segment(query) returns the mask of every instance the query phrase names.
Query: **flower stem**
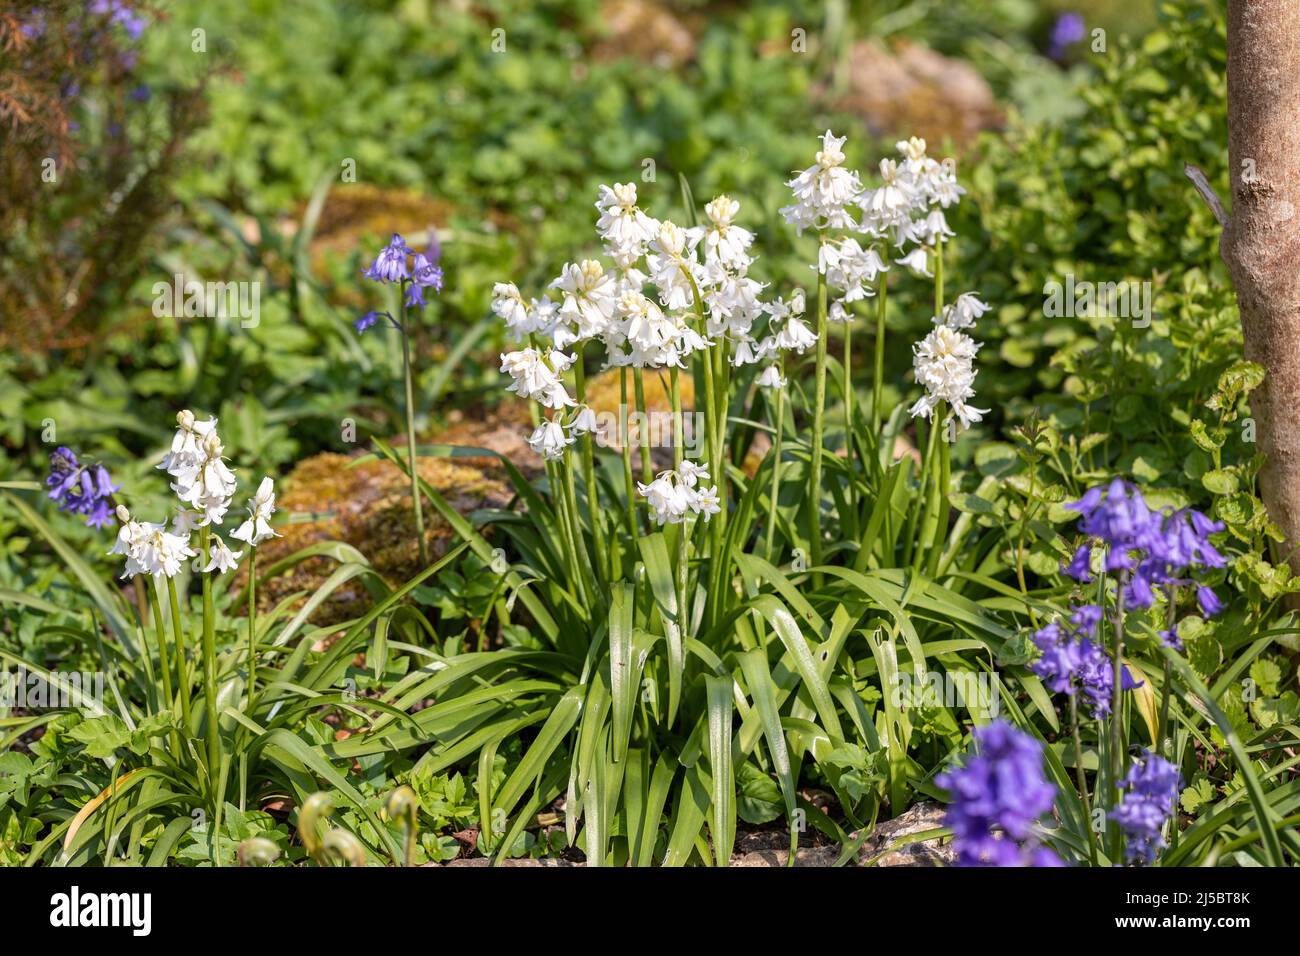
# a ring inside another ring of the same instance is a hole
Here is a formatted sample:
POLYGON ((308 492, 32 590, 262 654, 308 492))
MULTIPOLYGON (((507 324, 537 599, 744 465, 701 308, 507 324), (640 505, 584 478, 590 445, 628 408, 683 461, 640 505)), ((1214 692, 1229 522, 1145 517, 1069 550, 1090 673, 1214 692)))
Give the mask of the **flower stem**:
POLYGON ((577 502, 574 455, 570 449, 566 447, 560 468, 563 474, 563 487, 562 492, 565 498, 565 511, 571 526, 573 573, 577 585, 578 595, 584 606, 590 607, 590 597, 588 589, 589 577, 593 572, 582 530, 581 520, 577 502))
POLYGON ((938 566, 947 534, 949 514, 950 468, 950 443, 945 433, 946 429, 941 425, 937 428, 936 445, 939 461, 939 471, 935 488, 935 514, 933 522, 932 538, 928 558, 928 573, 931 578, 937 574, 938 566))
MULTIPOLYGON (((581 450, 584 482, 586 486, 586 500, 595 554, 595 570, 599 581, 603 583, 607 578, 605 564, 608 554, 604 544, 599 496, 595 473, 593 443, 591 433, 586 433, 581 436, 581 450)), ((575 374, 575 389, 579 404, 585 403, 585 371, 580 347, 574 366, 575 374)))
POLYGON ((248 604, 247 608, 248 628, 248 647, 247 712, 251 716, 253 709, 256 684, 256 671, 257 661, 256 638, 256 548, 250 544, 250 558, 248 576, 248 604))
POLYGON ((673 448, 674 468, 679 470, 683 459, 684 430, 681 395, 679 384, 679 370, 673 366, 670 371, 670 397, 673 419, 673 448))
MULTIPOLYGON (((725 363, 723 356, 726 338, 720 334, 718 342, 704 353, 701 363, 704 371, 705 411, 710 474, 718 489, 721 511, 711 520, 715 554, 721 551, 727 514, 727 482, 722 463, 725 417, 725 391, 720 391, 725 363)), ((708 331, 705 307, 695 278, 687 272, 699 321, 699 333, 704 338, 708 331)))
POLYGON ((934 254, 935 263, 934 267, 935 307, 935 318, 938 319, 942 315, 944 298, 943 248, 944 244, 943 237, 938 237, 936 244, 934 254))
POLYGON ((640 446, 642 483, 648 484, 653 480, 650 448, 649 415, 645 397, 643 369, 639 366, 634 369, 634 388, 637 410, 640 414, 640 419, 638 425, 638 437, 640 446))
POLYGON ((773 418, 774 435, 773 442, 773 463, 769 515, 767 523, 765 556, 768 563, 772 563, 773 557, 774 537, 777 519, 780 489, 784 405, 784 388, 777 388, 775 412, 773 418))
POLYGON ((410 340, 405 303, 406 282, 402 282, 402 302, 399 313, 402 342, 407 441, 413 515, 421 566, 427 566, 429 562, 427 544, 425 538, 421 496, 419 491, 417 465, 413 374, 410 350, 410 340))
MULTIPOLYGON (((826 388, 827 337, 827 289, 824 276, 819 269, 817 288, 817 307, 815 389, 813 426, 810 471, 810 485, 807 503, 809 519, 808 531, 811 562, 815 568, 821 564, 822 547, 821 518, 823 437, 826 388)), ((813 578, 814 587, 821 587, 823 577, 818 571, 813 578)))
POLYGON ((187 669, 187 656, 178 598, 174 579, 169 577, 167 583, 174 636, 178 659, 178 686, 183 724, 187 734, 192 732, 193 727, 191 715, 190 692, 190 682, 187 669))
POLYGON ((884 354, 885 350, 887 303, 887 272, 882 272, 879 279, 876 323, 874 363, 874 376, 872 386, 872 432, 878 443, 881 439, 880 434, 883 421, 884 354))
MULTIPOLYGON (((678 593, 679 627, 683 641, 688 635, 688 623, 690 619, 687 608, 688 548, 689 523, 683 522, 677 526, 678 535, 676 584, 678 593)), ((670 397, 673 413, 674 445, 674 467, 679 470, 683 459, 684 428, 679 373, 676 367, 670 369, 670 397)))
POLYGON ((620 415, 621 433, 620 437, 626 492, 626 503, 629 534, 635 539, 637 532, 635 506, 636 492, 631 463, 630 435, 628 425, 628 370, 626 366, 621 369, 620 382, 620 415))
MULTIPOLYGON (((918 479, 918 493, 909 504, 903 540, 903 553, 901 565, 905 567, 911 567, 913 553, 916 549, 916 538, 917 528, 924 505, 930 465, 932 459, 931 452, 932 428, 927 422, 925 436, 925 452, 922 457, 918 479)), ((922 444, 921 439, 922 420, 917 419, 917 430, 918 445, 922 444)))
POLYGON ((1083 755, 1076 694, 1072 692, 1068 695, 1069 701, 1076 776, 1084 811, 1085 823, 1088 835, 1090 861, 1094 867, 1098 865, 1096 838, 1093 823, 1085 770, 1083 764, 1083 755))
POLYGON ((132 578, 132 584, 135 600, 136 619, 139 626, 141 661, 144 668, 146 681, 149 688, 149 695, 154 698, 154 704, 157 705, 158 687, 153 668, 152 658, 147 646, 145 634, 147 614, 147 603, 144 596, 144 584, 138 575, 132 578))
MULTIPOLYGON (((855 444, 853 427, 856 398, 852 377, 852 318, 850 315, 844 325, 843 360, 843 394, 844 402, 846 457, 849 467, 849 475, 856 476, 854 467, 855 455, 855 444)), ((851 477, 846 486, 845 493, 846 506, 850 514, 856 516, 855 497, 855 482, 851 477)))
MULTIPOLYGON (((1117 806, 1121 795, 1121 786, 1125 772, 1126 755, 1123 740, 1124 733, 1123 706, 1123 688, 1122 683, 1125 617, 1124 594, 1127 578, 1122 575, 1117 588, 1117 606, 1113 623, 1115 635, 1113 669, 1112 704, 1110 719, 1112 778, 1111 785, 1112 807, 1117 806)), ((1114 831, 1115 852, 1114 856, 1118 859, 1121 850, 1122 834, 1117 826, 1114 831)))
MULTIPOLYGON (((213 789, 213 801, 219 803, 219 796, 216 792, 219 778, 222 753, 217 703, 215 626, 215 614, 212 585, 212 572, 202 573, 202 603, 203 617, 202 650, 203 655, 207 753, 209 781, 213 789)), ((205 561, 210 561, 211 528, 205 525, 200 531, 200 552, 205 561)))
POLYGON ((1029 604, 1026 580, 1024 575, 1023 556, 1024 538, 1034 497, 1037 472, 1036 462, 1030 464, 1028 493, 1023 507, 1016 545, 1016 568, 1018 583, 1033 624, 1036 630, 1039 622, 1033 607, 1029 604))
MULTIPOLYGON (((1157 725, 1156 754, 1164 755, 1168 725, 1169 704, 1171 693, 1172 670, 1169 658, 1165 655, 1163 663, 1163 680, 1161 694, 1161 703, 1157 725)), ((1177 585, 1170 585, 1167 597, 1167 630, 1176 634, 1177 585)), ((1171 741, 1169 758, 1173 757, 1171 741)))
POLYGON ((942 465, 937 470, 935 466, 939 453, 938 446, 942 420, 946 410, 946 404, 942 401, 937 403, 931 416, 919 484, 920 493, 909 520, 904 564, 918 571, 932 539, 937 520, 935 494, 940 476, 936 475, 933 483, 929 480, 936 470, 942 471, 942 465), (918 518, 920 521, 919 540, 917 536, 918 518))
MULTIPOLYGON (((149 596, 159 650, 162 690, 165 703, 165 709, 170 720, 174 718, 175 699, 172 684, 171 669, 163 620, 158 595, 157 580, 149 596)), ((182 752, 178 733, 173 725, 169 735, 174 755, 178 755, 182 752)), ((141 580, 137 575, 136 581, 141 580)))

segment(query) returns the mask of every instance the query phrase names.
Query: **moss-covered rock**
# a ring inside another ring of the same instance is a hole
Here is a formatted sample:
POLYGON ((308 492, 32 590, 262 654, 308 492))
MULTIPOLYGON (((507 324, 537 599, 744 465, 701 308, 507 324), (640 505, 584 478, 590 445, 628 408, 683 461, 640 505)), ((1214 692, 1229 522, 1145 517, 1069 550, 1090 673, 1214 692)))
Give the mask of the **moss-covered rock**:
MULTIPOLYGON (((278 506, 289 518, 277 528, 282 535, 259 546, 259 561, 262 569, 318 542, 341 541, 358 549, 383 578, 396 586, 421 570, 407 475, 387 461, 325 452, 301 461, 283 481, 278 506)), ((418 459, 418 474, 460 514, 508 506, 514 494, 497 457, 425 457, 418 459)), ((432 443, 474 446, 504 453, 527 472, 541 467, 520 437, 519 422, 490 418, 463 422, 432 438, 432 443)), ((259 587, 258 606, 267 610, 295 592, 315 592, 338 566, 332 558, 312 557, 259 587)), ((361 579, 354 579, 335 591, 312 617, 314 623, 323 624, 345 619, 363 611, 369 599, 361 579)), ((430 556, 441 557, 455 542, 455 532, 426 500, 423 515, 430 556)), ((393 442, 400 454, 405 443, 393 442)))

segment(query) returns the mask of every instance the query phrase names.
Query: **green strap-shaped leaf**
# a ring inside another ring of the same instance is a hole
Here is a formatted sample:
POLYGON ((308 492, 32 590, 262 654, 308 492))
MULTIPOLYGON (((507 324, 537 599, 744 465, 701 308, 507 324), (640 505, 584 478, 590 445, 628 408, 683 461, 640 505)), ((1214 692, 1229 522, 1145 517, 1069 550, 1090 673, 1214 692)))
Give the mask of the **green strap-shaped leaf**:
POLYGON ((20 496, 6 491, 5 498, 15 507, 26 522, 30 525, 47 541, 73 573, 104 616, 114 634, 130 656, 135 659, 139 653, 133 626, 129 624, 112 592, 107 588, 87 562, 33 509, 20 496))
POLYGON ((583 687, 574 687, 564 694, 557 703, 519 764, 503 785, 494 801, 494 805, 503 809, 509 814, 522 795, 530 782, 540 776, 548 760, 577 721, 582 709, 583 687))
POLYGON ((788 815, 792 823, 796 804, 796 793, 788 753, 775 698, 775 691, 765 652, 757 649, 740 654, 738 658, 755 710, 759 715, 771 759, 780 783, 788 815))
POLYGON ((734 844, 735 828, 734 773, 732 763, 732 682, 730 678, 707 675, 706 679, 708 710, 710 767, 712 779, 712 833, 718 866, 728 865, 734 844))
POLYGON ((633 652, 634 587, 627 583, 618 583, 612 588, 609 621, 609 684, 612 700, 612 734, 611 745, 613 760, 623 761, 630 735, 635 697, 639 681, 639 669, 635 664, 633 652))
POLYGON ((686 771, 676 805, 663 865, 667 867, 684 866, 688 861, 706 818, 710 802, 710 790, 701 764, 697 764, 686 771))
POLYGON ((763 595, 754 602, 754 606, 761 611, 794 661, 795 666, 809 693, 825 730, 837 741, 842 741, 843 734, 829 690, 810 648, 793 617, 780 601, 770 595, 763 595))
POLYGON ((669 671, 669 700, 667 718, 670 725, 674 722, 681 696, 685 657, 684 645, 672 565, 669 559, 666 542, 663 534, 658 532, 639 539, 639 545, 645 570, 667 640, 669 671))

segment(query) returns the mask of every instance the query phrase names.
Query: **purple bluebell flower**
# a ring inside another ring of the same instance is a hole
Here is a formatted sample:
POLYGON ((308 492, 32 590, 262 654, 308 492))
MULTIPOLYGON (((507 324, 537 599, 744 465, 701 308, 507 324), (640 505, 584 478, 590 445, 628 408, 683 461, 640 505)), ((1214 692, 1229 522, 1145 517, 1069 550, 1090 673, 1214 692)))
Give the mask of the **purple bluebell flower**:
POLYGON ((1223 605, 1215 593, 1210 587, 1203 585, 1198 585, 1196 591, 1197 603, 1204 616, 1209 617, 1215 616, 1223 610, 1223 605))
POLYGON ((1082 605, 1073 609, 1071 621, 1082 633, 1089 637, 1094 637, 1098 626, 1103 618, 1103 612, 1101 607, 1097 605, 1082 605))
POLYGON ((1085 543, 1078 548, 1070 562, 1064 569, 1064 573, 1082 583, 1088 583, 1092 580, 1090 570, 1091 548, 1090 544, 1085 543))
MULTIPOLYGON (((1157 586, 1170 590, 1180 584, 1197 584, 1198 603, 1207 616, 1223 609, 1213 591, 1189 577, 1191 571, 1223 568, 1227 561, 1208 538, 1224 530, 1224 525, 1191 508, 1175 511, 1153 511, 1135 487, 1117 478, 1106 489, 1092 488, 1078 501, 1065 506, 1080 513, 1080 531, 1092 538, 1100 539, 1106 546, 1105 571, 1125 571, 1124 599, 1128 607, 1147 609, 1154 605, 1157 586)), ((1082 581, 1087 581, 1086 545, 1080 548, 1064 572, 1082 581)))
POLYGON ((1040 818, 1051 810, 1057 790, 1044 776, 1040 742, 1001 719, 973 731, 976 750, 962 765, 936 777, 936 783, 951 792, 952 798, 944 820, 953 831, 959 866, 1007 866, 1046 865, 1048 860, 1033 831, 1040 818))
POLYGON ((146 18, 134 10, 123 0, 91 0, 89 10, 92 14, 100 16, 108 16, 110 23, 121 26, 132 40, 136 40, 140 38, 147 24, 146 18))
POLYGON ((373 310, 366 313, 354 322, 354 328, 358 334, 362 333, 377 323, 380 318, 386 318, 391 322, 393 322, 391 315, 386 312, 373 310))
MULTIPOLYGON (((1111 714, 1114 679, 1113 661, 1102 645, 1094 639, 1103 616, 1102 609, 1096 605, 1083 605, 1074 609, 1071 616, 1073 629, 1056 622, 1049 623, 1034 634, 1032 640, 1042 655, 1029 666, 1051 692, 1072 695, 1082 691, 1084 705, 1092 718, 1101 719, 1111 714)), ((1121 671, 1121 688, 1127 692, 1141 686, 1132 676, 1126 666, 1121 671)))
POLYGON ((423 291, 427 288, 432 288, 437 292, 441 292, 443 285, 443 274, 441 268, 423 254, 417 253, 414 256, 410 284, 407 289, 406 302, 407 307, 417 307, 422 308, 424 304, 423 291))
POLYGON ((1181 775, 1175 766, 1161 757, 1144 750, 1138 760, 1130 769, 1120 787, 1124 792, 1118 805, 1111 811, 1110 816, 1122 829, 1127 839, 1126 855, 1129 862, 1153 863, 1159 849, 1164 846, 1164 839, 1161 831, 1174 812, 1177 799, 1182 787, 1181 775))
POLYGON ((1083 40, 1086 36, 1086 26, 1082 15, 1077 12, 1068 12, 1060 15, 1054 23, 1051 32, 1049 40, 1049 56, 1054 59, 1059 60, 1063 59, 1069 47, 1083 40))
POLYGON ((96 528, 107 526, 113 519, 113 495, 122 486, 113 484, 108 469, 102 464, 82 465, 72 450, 62 446, 50 455, 50 470, 46 480, 50 498, 58 502, 60 510, 84 516, 88 526, 96 528))
POLYGON ((1181 652, 1184 650, 1184 646, 1175 629, 1167 629, 1158 631, 1158 637, 1163 645, 1177 651, 1181 652))
POLYGON ((365 277, 378 282, 400 282, 409 278, 407 258, 414 253, 400 234, 394 233, 389 245, 384 247, 367 270, 363 273, 365 277))

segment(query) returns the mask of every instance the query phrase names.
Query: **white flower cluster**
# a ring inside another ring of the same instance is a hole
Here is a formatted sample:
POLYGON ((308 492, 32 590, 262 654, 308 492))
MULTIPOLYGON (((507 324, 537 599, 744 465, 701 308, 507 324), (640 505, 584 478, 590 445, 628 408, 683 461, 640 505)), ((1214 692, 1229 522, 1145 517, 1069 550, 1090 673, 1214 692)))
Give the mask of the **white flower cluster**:
POLYGON ((228 509, 236 486, 235 476, 223 461, 223 447, 217 431, 215 417, 205 422, 196 421, 191 411, 185 410, 177 414, 178 429, 169 450, 157 467, 176 479, 170 484, 180 500, 203 515, 198 525, 221 524, 228 509))
POLYGON ((663 471, 649 485, 638 482, 639 493, 646 499, 655 520, 659 526, 682 523, 693 515, 702 515, 707 522, 711 515, 719 513, 720 505, 716 485, 705 487, 701 483, 710 480, 709 472, 702 466, 684 459, 675 471, 663 471))
POLYGON ((981 345, 956 327, 940 323, 922 341, 914 345, 914 369, 917 382, 925 387, 926 392, 910 409, 910 415, 929 418, 940 401, 947 402, 964 429, 981 419, 988 409, 979 409, 966 404, 974 395, 973 381, 976 373, 972 363, 981 345))
MULTIPOLYGON (((650 369, 685 368, 691 355, 719 345, 735 367, 774 360, 782 350, 804 351, 817 340, 800 318, 805 308, 802 291, 790 302, 760 302, 764 286, 748 276, 753 234, 736 223, 741 204, 727 196, 718 196, 704 206, 705 222, 689 229, 653 218, 639 208, 636 184, 626 183, 599 187, 597 230, 611 267, 594 258, 566 264, 550 286, 556 298, 526 300, 514 283, 496 283, 491 308, 516 340, 529 340, 529 347, 503 355, 501 370, 513 378, 507 389, 559 413, 535 427, 528 444, 546 459, 559 460, 576 436, 595 429, 595 414, 572 400, 562 378, 577 357, 565 351, 575 344, 595 340, 604 345, 606 366, 650 369), (755 324, 767 315, 766 336, 759 334, 755 324)), ((780 368, 773 364, 761 377, 766 388, 781 380, 780 368)))
POLYGON ((505 390, 515 392, 519 397, 538 401, 544 407, 556 410, 577 404, 568 394, 561 377, 572 364, 576 356, 554 349, 549 349, 545 352, 532 347, 501 355, 501 372, 508 374, 512 380, 505 390))
MULTIPOLYGON (((177 510, 170 524, 135 521, 125 506, 118 506, 117 514, 121 527, 110 554, 125 556, 125 579, 142 573, 172 577, 178 574, 186 559, 200 556, 191 544, 194 531, 198 528, 222 524, 236 489, 236 478, 226 464, 215 418, 199 422, 188 409, 177 414, 178 430, 158 467, 173 477, 171 487, 185 506, 177 510)), ((249 506, 250 517, 231 536, 252 546, 276 535, 268 523, 276 508, 272 479, 264 478, 249 506)), ((201 571, 223 573, 234 569, 243 552, 232 551, 218 534, 210 534, 208 561, 201 571)))
POLYGON ((863 187, 858 172, 845 168, 844 138, 826 130, 814 164, 788 181, 796 202, 780 209, 785 219, 799 231, 816 228, 822 240, 817 267, 837 294, 829 305, 828 317, 833 323, 852 320, 848 306, 874 294, 873 284, 889 267, 872 242, 891 238, 900 250, 913 243, 918 247, 896 261, 916 274, 930 277, 927 250, 953 235, 942 211, 957 202, 964 191, 956 182, 955 167, 950 161, 940 162, 926 155, 926 141, 915 137, 895 144, 901 159, 882 159, 879 166, 881 184, 874 188, 863 187), (853 235, 837 237, 826 235, 832 231, 857 232, 869 237, 865 246, 853 235))
POLYGON ((138 522, 132 519, 126 506, 118 505, 116 511, 120 526, 117 538, 109 554, 122 555, 126 557, 124 578, 132 578, 141 573, 171 577, 177 574, 186 559, 198 555, 190 546, 191 536, 188 531, 169 530, 166 523, 138 522))
POLYGON ((272 529, 269 523, 271 515, 275 512, 275 493, 272 479, 268 476, 263 478, 256 493, 248 505, 249 517, 230 536, 255 547, 263 541, 280 535, 272 529))

